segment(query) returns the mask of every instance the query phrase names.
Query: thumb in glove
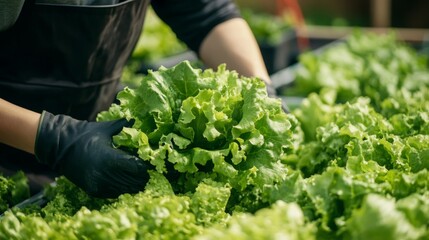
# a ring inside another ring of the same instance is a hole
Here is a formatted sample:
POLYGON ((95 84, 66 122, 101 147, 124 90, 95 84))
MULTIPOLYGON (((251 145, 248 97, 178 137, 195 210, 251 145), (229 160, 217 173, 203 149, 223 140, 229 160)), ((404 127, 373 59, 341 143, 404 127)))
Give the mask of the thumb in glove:
POLYGON ((35 152, 38 161, 47 165, 66 177, 89 194, 96 197, 116 197, 123 193, 135 193, 143 189, 149 179, 148 170, 153 168, 151 165, 136 157, 127 153, 122 150, 114 148, 112 142, 112 136, 120 132, 123 127, 131 125, 124 119, 106 122, 91 122, 78 120, 65 115, 54 115, 45 111, 42 114, 36 139, 35 152))

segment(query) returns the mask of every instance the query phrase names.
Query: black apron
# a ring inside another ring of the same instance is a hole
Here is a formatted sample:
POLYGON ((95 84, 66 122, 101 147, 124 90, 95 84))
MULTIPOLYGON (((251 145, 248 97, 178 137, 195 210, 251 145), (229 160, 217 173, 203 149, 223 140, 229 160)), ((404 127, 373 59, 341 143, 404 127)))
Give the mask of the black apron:
MULTIPOLYGON (((45 110, 55 114, 66 114, 78 119, 95 120, 97 113, 108 108, 115 98, 119 85, 119 80, 123 69, 140 35, 149 0, 126 0, 114 5, 102 6, 84 6, 41 4, 34 3, 34 0, 27 0, 16 23, 12 28, 0 33, 0 97, 15 104, 37 112, 45 110)), ((42 182, 31 182, 32 189, 37 189, 55 176, 46 166, 42 166, 36 163, 34 156, 0 144, 0 170, 5 176, 20 170, 26 172, 30 180, 42 178, 42 182)))

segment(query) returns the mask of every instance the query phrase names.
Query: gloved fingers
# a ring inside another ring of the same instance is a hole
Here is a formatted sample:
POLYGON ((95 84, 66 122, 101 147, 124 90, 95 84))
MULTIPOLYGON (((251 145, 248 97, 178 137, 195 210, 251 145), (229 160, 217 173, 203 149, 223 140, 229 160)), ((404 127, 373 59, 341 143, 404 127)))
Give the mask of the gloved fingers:
POLYGON ((135 119, 128 120, 124 119, 120 119, 117 121, 121 120, 125 120, 127 122, 122 126, 125 127, 132 127, 135 122, 135 119))
POLYGON ((113 121, 105 122, 94 123, 96 124, 100 124, 107 125, 102 129, 108 130, 108 134, 112 136, 113 135, 117 134, 125 127, 131 127, 134 123, 136 121, 132 120, 129 121, 124 118, 116 120, 113 121))
POLYGON ((101 181, 99 179, 98 184, 99 188, 104 190, 94 193, 99 197, 117 197, 121 194, 126 193, 136 193, 140 191, 143 191, 149 179, 149 174, 146 172, 139 176, 129 174, 129 172, 119 169, 116 171, 110 171, 106 173, 103 177, 101 181))
POLYGON ((106 163, 108 165, 104 168, 105 172, 105 178, 109 179, 109 186, 106 186, 110 189, 109 191, 122 194, 126 192, 131 193, 135 193, 139 191, 143 190, 149 178, 148 170, 156 168, 148 162, 145 161, 132 155, 128 154, 121 150, 115 148, 116 154, 112 155, 115 159, 106 163))
POLYGON ((143 174, 139 176, 129 174, 128 172, 120 170, 112 173, 112 181, 109 183, 113 186, 116 186, 119 191, 130 193, 136 193, 136 192, 144 190, 144 188, 149 179, 149 174, 146 172, 143 174))
POLYGON ((141 176, 146 174, 148 170, 151 170, 155 167, 148 162, 147 162, 135 156, 129 154, 119 149, 113 149, 115 152, 115 154, 112 154, 112 157, 115 157, 115 160, 109 162, 109 166, 112 170, 116 169, 131 175, 134 176, 141 176))
POLYGON ((126 193, 132 194, 137 193, 140 191, 143 191, 147 181, 144 182, 140 181, 133 181, 129 179, 122 178, 118 178, 116 175, 114 181, 99 182, 100 189, 103 189, 103 191, 93 192, 92 193, 88 191, 88 194, 95 197, 104 198, 116 198, 120 195, 126 193))
POLYGON ((165 175, 167 179, 172 180, 178 179, 180 175, 179 170, 178 172, 175 168, 174 170, 174 164, 169 161, 165 161, 167 171, 168 172, 163 175, 165 175))
POLYGON ((112 181, 104 179, 102 180, 97 180, 96 186, 88 188, 83 188, 87 194, 93 197, 102 198, 117 198, 120 194, 128 193, 132 194, 144 190, 145 183, 133 182, 125 182, 116 180, 112 181))
POLYGON ((80 187, 85 190, 88 194, 94 197, 105 198, 115 198, 124 193, 136 193, 143 190, 145 186, 149 179, 149 174, 146 172, 139 176, 131 174, 127 171, 123 171, 123 169, 115 169, 113 170, 107 167, 93 172, 88 177, 88 181, 80 187))

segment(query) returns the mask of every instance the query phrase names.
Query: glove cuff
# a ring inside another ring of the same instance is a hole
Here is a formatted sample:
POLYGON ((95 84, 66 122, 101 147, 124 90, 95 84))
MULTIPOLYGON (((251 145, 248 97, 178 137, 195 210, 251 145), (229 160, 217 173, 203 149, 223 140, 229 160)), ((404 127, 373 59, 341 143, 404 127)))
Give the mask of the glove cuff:
POLYGON ((51 112, 43 111, 40 118, 35 143, 35 148, 34 150, 36 159, 40 163, 45 164, 56 170, 56 161, 55 163, 57 147, 60 138, 60 134, 55 131, 58 125, 54 115, 51 112))

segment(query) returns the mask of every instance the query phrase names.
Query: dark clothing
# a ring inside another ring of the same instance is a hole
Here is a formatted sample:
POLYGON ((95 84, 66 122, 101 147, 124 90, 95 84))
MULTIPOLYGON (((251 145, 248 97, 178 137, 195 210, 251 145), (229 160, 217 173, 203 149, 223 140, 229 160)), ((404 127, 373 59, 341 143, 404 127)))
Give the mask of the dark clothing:
POLYGON ((158 16, 169 25, 176 34, 179 39, 186 43, 190 49, 198 53, 200 45, 208 33, 218 24, 225 21, 239 16, 239 12, 235 5, 229 0, 153 0, 152 5, 158 16))
POLYGON ((22 7, 24 3, 24 0, 16 0, 12 1, 8 0, 0 0, 0 31, 2 31, 8 28, 14 24, 18 17, 22 7))
POLYGON ((37 4, 26 1, 20 16, 14 26, 0 34, 0 96, 6 100, 23 107, 39 112, 46 110, 55 114, 66 114, 79 119, 87 119, 94 120, 98 112, 109 107, 115 97, 116 89, 122 70, 138 39, 143 23, 145 11, 148 1, 128 1, 108 7, 37 4))
MULTIPOLYGON (((83 6, 34 3, 34 0, 27 0, 15 25, 0 33, 0 97, 17 105, 39 112, 45 110, 55 114, 66 114, 78 119, 95 120, 97 113, 107 109, 115 98, 123 68, 132 52, 140 35, 149 0, 124 0, 117 4, 101 6, 83 6)), ((170 25, 180 39, 186 43, 192 50, 197 51, 204 38, 214 26, 224 21, 238 16, 238 11, 229 0, 152 0, 152 5, 157 14, 170 25)), ((0 144, 0 167, 13 171, 24 169, 28 172, 46 174, 48 170, 43 166, 38 166, 33 156, 0 144)))

